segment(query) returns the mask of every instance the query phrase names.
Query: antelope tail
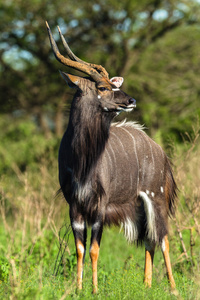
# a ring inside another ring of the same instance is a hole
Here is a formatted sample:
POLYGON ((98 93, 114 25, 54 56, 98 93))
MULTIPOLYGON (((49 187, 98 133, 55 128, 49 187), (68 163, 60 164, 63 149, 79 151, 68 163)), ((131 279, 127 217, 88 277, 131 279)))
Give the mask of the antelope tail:
POLYGON ((147 238, 151 241, 157 241, 156 223, 155 217, 155 213, 153 204, 151 200, 145 192, 140 192, 139 194, 142 200, 143 200, 145 213, 146 215, 146 226, 147 230, 146 234, 147 238))

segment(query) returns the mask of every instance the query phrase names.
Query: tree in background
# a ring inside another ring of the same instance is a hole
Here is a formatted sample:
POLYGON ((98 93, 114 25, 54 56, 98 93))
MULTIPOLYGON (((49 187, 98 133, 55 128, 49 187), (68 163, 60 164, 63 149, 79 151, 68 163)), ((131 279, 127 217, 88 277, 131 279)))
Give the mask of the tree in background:
MULTIPOLYGON (((198 1, 156 0, 131 1, 127 0, 119 2, 112 0, 85 1, 81 0, 76 5, 74 1, 30 0, 9 0, 1 3, 0 14, 1 18, 0 29, 1 35, 0 44, 1 58, 0 105, 1 113, 8 114, 22 114, 33 117, 47 136, 54 130, 57 135, 61 135, 63 128, 63 115, 69 102, 72 97, 58 74, 58 70, 61 66, 56 61, 51 51, 44 20, 48 21, 61 50, 64 54, 55 25, 59 25, 70 46, 79 57, 87 61, 103 65, 110 72, 110 76, 120 75, 125 77, 124 88, 136 98, 139 109, 128 116, 145 123, 150 127, 152 135, 159 128, 164 139, 173 132, 175 138, 179 138, 180 133, 190 129, 195 116, 200 114, 198 106, 199 100, 199 68, 200 58, 198 49, 200 48, 199 5, 198 1)), ((63 70, 67 70, 63 65, 63 70)))

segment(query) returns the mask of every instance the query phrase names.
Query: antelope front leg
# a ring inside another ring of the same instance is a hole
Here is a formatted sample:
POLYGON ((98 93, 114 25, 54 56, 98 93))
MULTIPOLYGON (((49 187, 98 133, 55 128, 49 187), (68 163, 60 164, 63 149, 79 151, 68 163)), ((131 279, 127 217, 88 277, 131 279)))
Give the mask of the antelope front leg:
POLYGON ((166 235, 163 240, 162 242, 161 249, 163 254, 166 267, 168 279, 170 283, 172 291, 176 291, 176 287, 174 279, 172 274, 172 270, 171 265, 169 253, 169 243, 167 235, 166 235))
POLYGON ((153 265, 153 261, 155 248, 155 244, 146 240, 145 241, 145 263, 144 278, 144 282, 146 287, 151 287, 152 279, 153 265))
POLYGON ((97 269, 97 265, 99 254, 100 243, 103 229, 103 225, 101 221, 97 221, 93 224, 92 229, 91 241, 90 252, 90 256, 92 264, 92 275, 93 289, 93 293, 97 293, 98 289, 97 269))
POLYGON ((82 218, 75 219, 77 220, 72 219, 72 227, 74 235, 75 241, 76 250, 77 258, 77 287, 78 289, 82 289, 82 283, 83 271, 84 257, 85 259, 86 244, 87 232, 86 225, 82 218))

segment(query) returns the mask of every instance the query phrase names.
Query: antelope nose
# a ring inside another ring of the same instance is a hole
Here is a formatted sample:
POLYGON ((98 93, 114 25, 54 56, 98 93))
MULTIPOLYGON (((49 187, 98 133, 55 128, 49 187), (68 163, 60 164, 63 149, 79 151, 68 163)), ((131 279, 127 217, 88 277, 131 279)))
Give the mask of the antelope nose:
POLYGON ((132 105, 136 106, 136 100, 134 98, 130 98, 128 101, 129 106, 130 105, 132 105))

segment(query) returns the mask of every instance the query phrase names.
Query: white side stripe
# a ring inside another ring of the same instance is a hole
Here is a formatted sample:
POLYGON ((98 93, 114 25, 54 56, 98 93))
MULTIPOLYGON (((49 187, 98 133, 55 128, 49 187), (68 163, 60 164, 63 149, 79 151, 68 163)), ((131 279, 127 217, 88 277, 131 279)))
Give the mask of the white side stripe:
POLYGON ((134 149, 135 154, 137 163, 138 174, 137 175, 137 190, 139 186, 139 168, 140 170, 139 165, 139 161, 137 153, 136 144, 135 138, 126 128, 122 127, 120 128, 123 129, 127 134, 128 132, 128 135, 132 138, 134 149))

